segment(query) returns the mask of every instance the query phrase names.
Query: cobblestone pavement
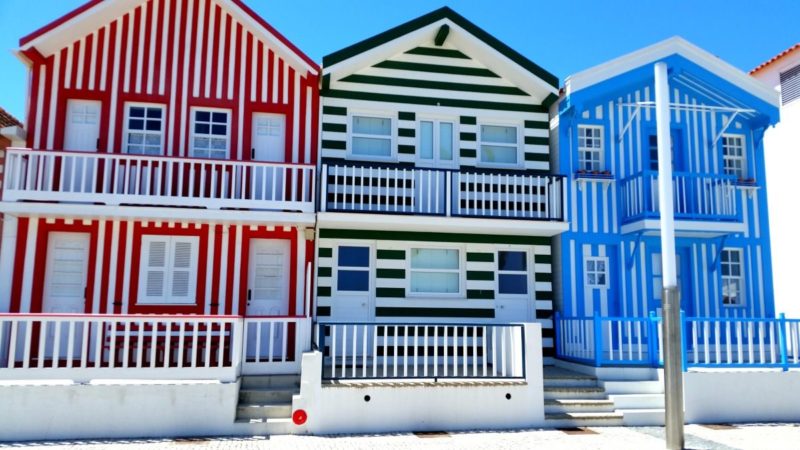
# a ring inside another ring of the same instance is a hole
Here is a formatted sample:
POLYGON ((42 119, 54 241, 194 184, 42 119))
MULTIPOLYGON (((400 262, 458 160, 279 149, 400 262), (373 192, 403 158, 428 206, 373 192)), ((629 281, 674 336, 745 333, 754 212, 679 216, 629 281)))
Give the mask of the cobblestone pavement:
MULTIPOLYGON (((135 449, 289 449, 293 450, 314 449, 403 449, 410 448, 437 449, 559 449, 664 449, 663 427, 609 427, 605 428, 592 428, 585 431, 537 430, 434 433, 417 434, 411 433, 371 435, 313 436, 282 436, 239 438, 140 439, 136 440, 96 440, 0 443, 0 448, 28 449, 43 448, 48 450, 77 448, 84 449, 130 450, 135 449)), ((767 450, 788 449, 800 449, 800 424, 761 424, 757 425, 718 425, 714 426, 690 425, 685 427, 686 449, 763 449, 767 450)))

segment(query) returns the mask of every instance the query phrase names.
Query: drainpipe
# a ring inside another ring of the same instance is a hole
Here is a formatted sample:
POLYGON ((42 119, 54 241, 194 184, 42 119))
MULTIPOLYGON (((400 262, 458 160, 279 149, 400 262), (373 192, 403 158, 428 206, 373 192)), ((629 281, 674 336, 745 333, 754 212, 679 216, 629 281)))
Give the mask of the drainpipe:
POLYGON ((683 381, 681 352, 680 301, 677 286, 673 199, 672 164, 670 138, 670 103, 667 64, 659 61, 654 67, 655 85, 655 102, 657 129, 658 163, 658 179, 663 280, 662 306, 664 331, 663 336, 666 416, 666 449, 683 449, 684 441, 683 381))

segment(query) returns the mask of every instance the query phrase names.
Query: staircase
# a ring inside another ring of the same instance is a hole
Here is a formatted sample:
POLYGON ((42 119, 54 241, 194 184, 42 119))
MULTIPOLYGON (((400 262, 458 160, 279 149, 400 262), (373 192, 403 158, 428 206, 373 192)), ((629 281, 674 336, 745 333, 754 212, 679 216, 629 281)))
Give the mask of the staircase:
POLYGON ((546 366, 544 372, 544 384, 545 418, 547 426, 555 428, 638 425, 663 425, 664 411, 663 385, 656 370, 647 368, 595 368, 556 360, 554 366, 546 366))
POLYGON ((288 434, 292 428, 292 396, 300 393, 300 375, 272 375, 270 376, 242 376, 236 413, 236 424, 266 425, 270 434, 288 434))

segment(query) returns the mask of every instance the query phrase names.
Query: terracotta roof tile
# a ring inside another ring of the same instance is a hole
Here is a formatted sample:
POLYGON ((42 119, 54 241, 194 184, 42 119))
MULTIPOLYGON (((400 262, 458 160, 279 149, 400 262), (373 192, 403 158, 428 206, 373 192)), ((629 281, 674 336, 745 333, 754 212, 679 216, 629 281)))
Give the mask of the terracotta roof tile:
POLYGON ((12 126, 16 126, 23 127, 22 123, 9 113, 0 106, 0 128, 12 126))
POLYGON ((800 48, 800 43, 797 43, 768 60, 764 62, 749 72, 752 75, 768 66, 782 58, 792 52, 796 49, 800 48))

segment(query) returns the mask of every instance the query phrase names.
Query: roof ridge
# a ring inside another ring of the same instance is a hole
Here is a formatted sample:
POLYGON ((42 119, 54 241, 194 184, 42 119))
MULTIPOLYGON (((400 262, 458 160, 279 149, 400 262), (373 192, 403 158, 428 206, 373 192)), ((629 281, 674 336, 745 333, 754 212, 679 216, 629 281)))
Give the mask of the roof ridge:
POLYGON ((782 51, 768 60, 760 64, 756 67, 749 71, 749 74, 752 75, 762 70, 768 66, 776 62, 780 59, 797 49, 800 48, 800 43, 797 43, 782 51))

